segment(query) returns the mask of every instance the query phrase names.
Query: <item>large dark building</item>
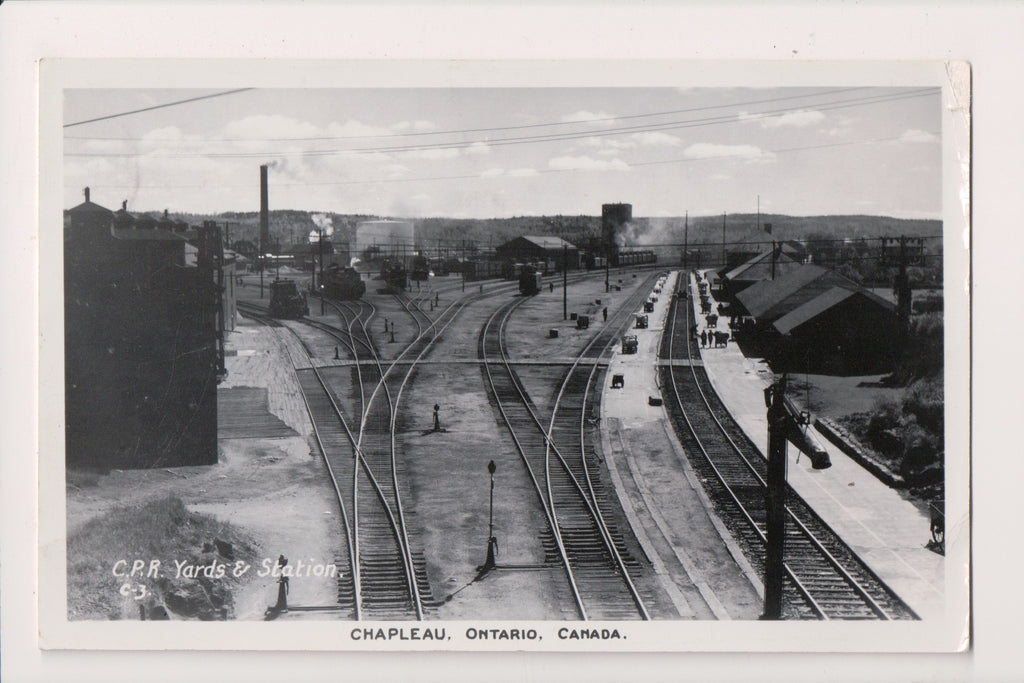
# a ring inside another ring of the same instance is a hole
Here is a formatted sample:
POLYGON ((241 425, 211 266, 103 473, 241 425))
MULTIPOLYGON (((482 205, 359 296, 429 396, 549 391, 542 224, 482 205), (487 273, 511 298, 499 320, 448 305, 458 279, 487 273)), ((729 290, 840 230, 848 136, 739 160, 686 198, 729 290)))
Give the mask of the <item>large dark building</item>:
POLYGON ((511 240, 495 248, 496 255, 502 261, 525 263, 543 261, 552 263, 552 269, 560 270, 563 258, 567 258, 568 270, 578 268, 579 258, 578 250, 576 246, 558 237, 546 236, 523 236, 511 240))
POLYGON ((836 272, 814 265, 802 265, 775 279, 762 281, 748 287, 737 294, 737 300, 754 319, 757 337, 767 346, 776 370, 808 371, 826 374, 850 374, 884 372, 892 369, 897 329, 897 319, 894 305, 836 272))
POLYGON ((66 461, 69 465, 102 468, 132 468, 211 464, 217 461, 216 388, 223 361, 218 332, 221 296, 214 270, 220 257, 211 247, 220 237, 205 233, 214 227, 203 227, 195 266, 187 264, 185 235, 168 222, 130 216, 124 207, 115 213, 90 201, 87 188, 85 202, 65 212, 64 238, 66 461))

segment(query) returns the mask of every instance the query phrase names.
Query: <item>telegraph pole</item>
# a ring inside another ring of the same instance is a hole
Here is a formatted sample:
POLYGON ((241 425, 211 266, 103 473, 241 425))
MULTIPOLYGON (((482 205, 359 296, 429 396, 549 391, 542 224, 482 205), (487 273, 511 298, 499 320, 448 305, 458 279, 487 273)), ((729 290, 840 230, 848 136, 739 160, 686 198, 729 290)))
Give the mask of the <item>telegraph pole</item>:
POLYGON ((819 470, 831 468, 831 463, 828 454, 807 430, 812 418, 808 412, 797 410, 785 396, 787 379, 784 374, 776 383, 764 389, 768 426, 768 455, 765 500, 766 522, 766 541, 764 595, 764 609, 760 620, 782 620, 784 575, 786 570, 784 560, 785 551, 787 440, 792 441, 800 451, 808 455, 813 468, 819 470))
POLYGON ((563 321, 568 319, 567 310, 567 246, 563 245, 563 321))
POLYGON ((766 489, 766 532, 767 542, 765 563, 764 608, 761 620, 779 620, 782 616, 782 600, 784 565, 785 527, 786 472, 787 462, 786 456, 787 446, 786 441, 787 415, 784 405, 785 381, 785 376, 765 391, 768 408, 768 455, 766 489))
POLYGON ((684 274, 687 270, 688 262, 688 211, 687 211, 684 218, 684 239, 683 262, 683 268, 684 274))
POLYGON ((722 260, 721 262, 723 267, 727 264, 726 243, 726 214, 727 213, 723 212, 722 239, 722 260))
POLYGON ((324 256, 323 233, 323 228, 318 228, 319 238, 319 289, 321 309, 320 314, 322 317, 324 314, 324 297, 325 295, 323 282, 324 272, 324 256))

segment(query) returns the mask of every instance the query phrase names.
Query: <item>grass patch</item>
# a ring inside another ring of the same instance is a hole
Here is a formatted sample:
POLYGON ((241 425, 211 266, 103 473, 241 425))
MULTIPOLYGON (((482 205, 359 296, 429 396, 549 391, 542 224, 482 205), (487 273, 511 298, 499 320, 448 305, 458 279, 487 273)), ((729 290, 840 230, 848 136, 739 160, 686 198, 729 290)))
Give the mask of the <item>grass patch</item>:
POLYGON ((918 381, 909 387, 900 400, 886 399, 879 400, 872 410, 841 417, 836 420, 862 443, 872 449, 892 470, 900 473, 914 494, 926 500, 934 500, 943 498, 944 470, 944 400, 941 378, 918 381))
POLYGON ((231 575, 235 561, 255 564, 256 544, 235 527, 206 515, 190 512, 178 497, 168 496, 148 503, 117 507, 90 521, 69 536, 67 545, 68 619, 139 619, 140 604, 151 617, 163 608, 174 618, 209 620, 233 617, 233 588, 252 577, 252 570, 240 579, 231 575), (135 558, 145 561, 160 560, 159 576, 153 577, 137 576, 131 579, 114 575, 115 564, 125 559, 129 570, 135 558), (217 564, 226 568, 224 577, 176 577, 175 560, 195 566, 217 564), (121 594, 120 588, 129 581, 134 589, 145 588, 146 596, 140 600, 121 594))

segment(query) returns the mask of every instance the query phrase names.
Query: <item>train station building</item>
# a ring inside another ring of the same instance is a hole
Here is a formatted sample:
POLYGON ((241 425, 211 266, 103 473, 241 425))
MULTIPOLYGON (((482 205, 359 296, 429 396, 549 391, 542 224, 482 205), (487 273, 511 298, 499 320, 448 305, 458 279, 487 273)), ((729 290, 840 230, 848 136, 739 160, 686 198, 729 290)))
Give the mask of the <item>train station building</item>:
POLYGON ((785 368, 838 375, 887 371, 892 369, 894 346, 898 324, 895 305, 836 272, 816 265, 806 264, 772 280, 764 280, 750 286, 737 294, 737 300, 754 320, 758 340, 765 345, 777 372, 785 368))

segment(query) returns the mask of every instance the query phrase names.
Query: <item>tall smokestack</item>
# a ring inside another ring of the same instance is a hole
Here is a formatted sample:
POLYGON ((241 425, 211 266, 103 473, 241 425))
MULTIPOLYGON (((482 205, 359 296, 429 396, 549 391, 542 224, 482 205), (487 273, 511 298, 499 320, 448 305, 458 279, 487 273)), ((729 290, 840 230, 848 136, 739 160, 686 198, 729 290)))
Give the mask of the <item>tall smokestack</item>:
POLYGON ((261 255, 266 252, 270 243, 269 231, 268 198, 268 165, 260 165, 260 240, 259 247, 261 255))

